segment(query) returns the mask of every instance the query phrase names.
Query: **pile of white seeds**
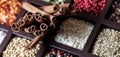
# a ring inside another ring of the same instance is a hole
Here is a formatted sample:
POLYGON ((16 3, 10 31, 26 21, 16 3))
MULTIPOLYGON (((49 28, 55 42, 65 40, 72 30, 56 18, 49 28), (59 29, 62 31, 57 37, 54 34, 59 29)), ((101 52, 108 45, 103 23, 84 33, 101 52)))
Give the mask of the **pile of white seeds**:
POLYGON ((117 32, 119 31, 112 29, 107 28, 103 29, 103 30, 100 34, 96 40, 97 40, 93 48, 93 49, 92 53, 97 55, 101 57, 120 57, 120 32, 117 32))
POLYGON ((30 40, 24 39, 26 38, 15 37, 12 39, 11 40, 7 46, 5 50, 4 52, 3 50, 3 56, 1 57, 35 57, 37 53, 40 48, 40 45, 39 44, 35 45, 36 46, 30 49, 26 50, 25 51, 25 47, 29 42, 30 44, 30 40))
POLYGON ((57 41, 58 42, 69 46, 75 48, 82 50, 91 32, 94 26, 90 23, 86 22, 82 20, 80 20, 73 18, 68 18, 68 19, 64 21, 60 27, 60 31, 59 29, 57 36, 56 34, 55 41, 57 41))

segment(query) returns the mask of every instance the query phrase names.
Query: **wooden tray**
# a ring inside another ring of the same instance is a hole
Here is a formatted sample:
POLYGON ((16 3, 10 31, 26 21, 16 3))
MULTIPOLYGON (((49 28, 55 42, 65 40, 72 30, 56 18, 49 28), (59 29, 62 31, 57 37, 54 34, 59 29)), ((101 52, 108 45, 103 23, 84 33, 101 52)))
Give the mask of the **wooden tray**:
MULTIPOLYGON (((64 21, 63 18, 65 19, 69 17, 68 16, 64 17, 61 16, 57 17, 59 22, 57 25, 59 26, 57 27, 56 31, 49 32, 46 37, 41 41, 43 41, 42 44, 40 43, 41 44, 41 48, 38 52, 36 56, 37 57, 43 57, 44 53, 45 53, 46 49, 50 48, 46 46, 48 46, 53 47, 58 49, 63 50, 66 52, 71 53, 80 57, 99 57, 95 55, 94 56, 91 52, 91 49, 93 46, 97 37, 101 31, 101 29, 103 29, 105 27, 114 29, 120 31, 120 24, 116 23, 113 22, 108 20, 107 18, 106 20, 106 16, 110 14, 109 13, 112 3, 114 0, 107 0, 107 1, 106 5, 102 11, 101 11, 99 16, 92 16, 86 13, 81 13, 81 15, 79 16, 70 16, 72 17, 80 19, 83 19, 88 22, 92 23, 94 26, 94 27, 83 49, 84 50, 79 50, 65 45, 55 42, 54 37, 57 33, 56 32, 63 21, 64 21)), ((6 29, 7 31, 7 38, 6 36, 3 42, 0 47, 0 56, 2 56, 2 52, 5 48, 9 41, 13 35, 17 35, 22 37, 26 36, 24 37, 28 37, 28 39, 32 39, 34 36, 35 35, 25 33, 24 31, 16 32, 11 31, 10 27, 4 26, 5 25, 0 25, 0 28, 6 29)), ((38 6, 51 5, 50 3, 47 3, 41 0, 28 0, 27 2, 31 3, 38 6)), ((17 20, 15 22, 21 17, 24 16, 24 15, 26 12, 23 8, 20 13, 17 17, 17 20)), ((67 2, 71 2, 72 1, 68 0, 67 2)))

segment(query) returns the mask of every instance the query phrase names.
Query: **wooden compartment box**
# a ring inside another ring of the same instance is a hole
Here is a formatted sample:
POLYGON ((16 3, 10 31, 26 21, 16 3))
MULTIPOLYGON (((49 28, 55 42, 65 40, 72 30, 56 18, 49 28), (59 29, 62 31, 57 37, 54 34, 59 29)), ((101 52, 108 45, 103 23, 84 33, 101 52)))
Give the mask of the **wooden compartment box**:
MULTIPOLYGON (((100 57, 91 53, 93 49, 92 49, 95 44, 96 40, 100 33, 104 28, 108 28, 113 29, 119 31, 120 31, 120 24, 118 23, 113 22, 107 19, 111 14, 111 5, 113 4, 114 0, 107 0, 106 4, 103 10, 101 11, 99 16, 94 16, 94 15, 92 16, 86 13, 80 13, 80 16, 69 16, 63 17, 61 16, 57 17, 57 21, 60 21, 56 24, 58 25, 55 31, 49 32, 42 41, 39 42, 40 46, 40 50, 37 53, 36 57, 44 57, 44 55, 48 49, 50 49, 52 47, 56 49, 62 50, 66 52, 77 56, 74 57, 100 57), (57 31, 59 30, 60 26, 65 19, 70 18, 68 17, 77 18, 79 20, 83 20, 87 22, 92 23, 94 26, 92 32, 91 32, 89 37, 88 38, 86 43, 83 49, 84 50, 79 50, 68 46, 57 42, 54 39, 54 38, 57 34, 56 30, 57 31)), ((16 32, 14 32, 10 29, 11 28, 3 25, 0 25, 0 28, 6 29, 4 30, 7 31, 7 35, 4 39, 1 45, 0 46, 0 56, 2 57, 2 53, 5 49, 10 40, 11 39, 16 35, 22 37, 27 37, 27 39, 31 39, 29 40, 33 39, 34 35, 25 33, 24 31, 16 32)), ((50 5, 52 4, 44 2, 41 0, 28 0, 26 1, 32 4, 37 7, 38 6, 50 5)), ((20 18, 23 16, 24 16, 27 11, 26 12, 23 8, 20 13, 17 17, 17 20, 15 22, 20 18)), ((66 1, 69 2, 71 1, 66 1)))

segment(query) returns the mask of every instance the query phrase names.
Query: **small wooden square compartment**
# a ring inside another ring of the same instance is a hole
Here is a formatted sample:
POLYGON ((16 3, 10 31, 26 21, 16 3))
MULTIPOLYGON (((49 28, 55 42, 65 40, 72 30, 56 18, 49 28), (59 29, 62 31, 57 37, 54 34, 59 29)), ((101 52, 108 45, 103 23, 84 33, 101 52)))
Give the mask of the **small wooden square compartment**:
MULTIPOLYGON (((11 33, 7 33, 7 36, 4 40, 1 46, 0 47, 1 48, 0 51, 0 57, 2 57, 2 53, 6 48, 6 47, 9 43, 11 40, 12 39, 15 37, 20 37, 28 39, 26 40, 30 40, 33 39, 29 37, 31 36, 20 35, 22 34, 11 33)), ((44 46, 42 42, 37 43, 40 45, 40 49, 38 51, 36 55, 36 57, 40 57, 44 50, 44 46)))

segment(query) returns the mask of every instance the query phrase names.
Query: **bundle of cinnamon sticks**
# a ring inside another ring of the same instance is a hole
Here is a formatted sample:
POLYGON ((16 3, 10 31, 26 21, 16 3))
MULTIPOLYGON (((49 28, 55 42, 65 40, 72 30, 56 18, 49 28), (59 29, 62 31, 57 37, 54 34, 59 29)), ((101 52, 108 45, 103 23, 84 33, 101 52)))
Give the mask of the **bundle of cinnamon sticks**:
POLYGON ((36 36, 26 47, 26 49, 28 49, 32 47, 33 45, 34 47, 34 44, 43 38, 44 38, 44 37, 51 29, 55 29, 56 25, 56 17, 61 15, 65 16, 63 15, 71 15, 69 14, 77 15, 76 12, 76 10, 71 9, 70 3, 64 4, 58 4, 47 6, 38 7, 38 8, 34 6, 29 3, 25 2, 24 1, 22 7, 27 11, 28 11, 26 14, 15 23, 12 24, 11 29, 16 32, 19 32, 21 30, 25 31, 27 33, 31 33, 36 36))

